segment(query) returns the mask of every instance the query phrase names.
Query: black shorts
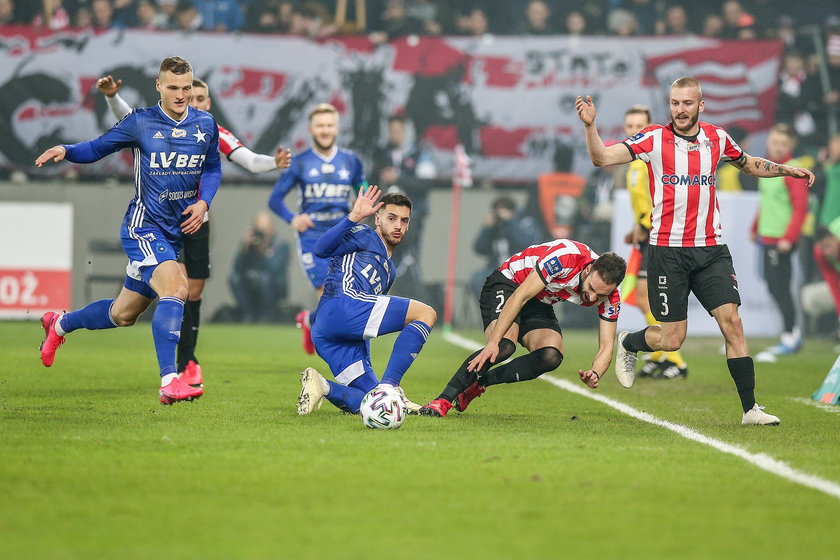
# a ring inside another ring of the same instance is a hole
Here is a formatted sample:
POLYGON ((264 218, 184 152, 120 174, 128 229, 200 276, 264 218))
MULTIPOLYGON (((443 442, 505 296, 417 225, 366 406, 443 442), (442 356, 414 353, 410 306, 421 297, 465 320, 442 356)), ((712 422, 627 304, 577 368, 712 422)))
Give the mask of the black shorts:
POLYGON ((721 305, 729 303, 741 304, 734 267, 727 245, 709 247, 670 247, 650 246, 648 257, 648 297, 652 314, 659 322, 675 322, 687 319, 689 291, 695 295, 706 310, 710 312, 721 305))
MULTIPOLYGON (((499 270, 495 270, 487 278, 481 291, 479 302, 483 323, 485 330, 492 322, 498 318, 505 303, 518 286, 518 285, 504 276, 499 270)), ((514 322, 520 326, 518 343, 522 344, 522 339, 528 332, 539 329, 549 329, 557 332, 562 335, 562 331, 558 322, 552 306, 531 298, 523 307, 514 322)))
POLYGON ((210 277, 209 241, 210 235, 210 221, 205 221, 196 233, 190 234, 184 234, 182 238, 183 248, 179 256, 179 261, 185 265, 188 278, 195 279, 206 279, 210 277))

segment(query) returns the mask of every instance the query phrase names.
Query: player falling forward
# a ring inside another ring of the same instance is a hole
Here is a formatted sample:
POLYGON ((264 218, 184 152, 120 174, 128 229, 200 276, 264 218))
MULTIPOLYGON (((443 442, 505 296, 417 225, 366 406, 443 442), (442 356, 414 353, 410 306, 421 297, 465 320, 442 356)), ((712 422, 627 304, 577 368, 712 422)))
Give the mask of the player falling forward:
POLYGON ((211 114, 188 107, 194 78, 190 63, 179 57, 168 57, 162 62, 156 84, 161 100, 155 107, 134 110, 99 138, 78 144, 54 146, 46 151, 34 161, 38 167, 49 161, 59 162, 65 159, 75 163, 91 163, 128 146, 133 149, 135 172, 135 195, 129 204, 121 228, 121 242, 129 260, 124 285, 117 298, 96 301, 79 310, 62 315, 52 312, 45 313, 41 320, 46 335, 41 347, 41 361, 47 367, 52 365, 58 348, 65 342, 65 335, 78 329, 98 330, 133 325, 157 296, 159 301, 152 320, 152 332, 160 370, 160 403, 166 404, 199 398, 204 389, 189 386, 178 378, 175 357, 188 287, 177 261, 182 235, 199 231, 221 180, 218 127, 211 114))
MULTIPOLYGON (((185 306, 177 352, 177 370, 185 383, 194 386, 203 386, 202 370, 195 353, 200 325, 200 313, 204 285, 210 274, 210 262, 209 247, 210 227, 208 211, 198 232, 183 235, 183 250, 180 256, 182 272, 186 275, 188 284, 188 296, 185 306)), ((253 173, 262 173, 290 167, 291 152, 279 146, 273 156, 256 153, 243 145, 238 138, 222 126, 217 124, 219 133, 219 151, 231 161, 253 173)), ((109 107, 117 119, 121 119, 130 113, 132 109, 118 93, 123 80, 116 80, 109 75, 97 80, 97 88, 104 94, 109 107)), ((192 93, 189 103, 191 107, 209 112, 212 104, 207 83, 195 77, 192 84, 192 93)))
MULTIPOLYGON (((422 348, 436 320, 436 313, 430 306, 415 300, 386 295, 395 278, 395 268, 390 258, 395 247, 402 242, 409 227, 411 204, 407 197, 399 193, 386 193, 377 204, 380 192, 377 186, 371 186, 359 195, 350 214, 321 236, 313 248, 319 258, 332 260, 317 311, 324 318, 315 322, 311 333, 318 353, 327 363, 336 381, 328 381, 312 368, 307 368, 302 374, 302 388, 297 405, 299 415, 309 414, 325 398, 342 410, 358 413, 363 396, 380 384, 395 386, 404 395, 399 385, 403 376, 422 348), (371 366, 369 339, 393 332, 400 332, 380 382, 371 366), (362 219, 375 214, 375 229, 359 223, 362 219)), ((405 399, 409 411, 416 411, 420 406, 405 399)))
POLYGON ((466 358, 439 397, 425 405, 419 412, 424 415, 443 417, 453 406, 463 413, 472 400, 484 393, 487 388, 493 385, 531 380, 560 366, 564 357, 562 332, 552 305, 564 301, 587 307, 597 306, 599 317, 599 347, 590 370, 578 372, 582 381, 592 388, 597 388, 599 380, 610 365, 620 307, 620 294, 618 288, 626 273, 626 262, 612 252, 599 256, 583 243, 567 239, 558 239, 551 242, 532 246, 512 256, 486 278, 479 300, 488 345, 466 358), (493 368, 513 355, 518 340, 530 353, 493 368))
POLYGON ((779 418, 764 412, 754 398, 755 376, 754 363, 750 356, 738 310, 740 299, 732 258, 726 245, 722 244, 719 206, 715 192, 715 172, 721 160, 733 165, 743 172, 758 177, 788 176, 807 179, 809 187, 815 179, 811 171, 779 164, 745 154, 724 129, 698 120, 704 106, 700 84, 694 78, 682 77, 672 83, 669 97, 671 121, 667 126, 652 125, 621 143, 606 148, 595 126, 596 110, 590 97, 576 99, 576 108, 584 127, 587 146, 591 160, 597 167, 628 163, 637 158, 646 162, 651 183, 653 209, 649 244, 648 277, 655 280, 649 284, 649 302, 653 315, 662 324, 631 333, 619 333, 615 371, 621 385, 630 388, 635 380, 636 353, 640 351, 674 351, 680 348, 686 337, 688 296, 690 290, 717 322, 725 340, 728 369, 736 385, 743 409, 742 425, 775 425, 780 423, 779 418))
MULTIPOLYGON (((298 254, 301 265, 318 298, 324 293, 324 280, 328 274, 329 260, 318 256, 314 251, 314 247, 320 236, 348 215, 356 192, 366 183, 361 162, 353 152, 336 147, 336 141, 339 131, 339 112, 331 105, 323 103, 316 106, 309 114, 309 129, 313 142, 312 147, 292 158, 291 167, 277 181, 268 203, 270 208, 292 226, 298 238, 298 254), (294 186, 298 186, 298 213, 291 211, 283 201, 286 195, 294 186)), ((297 325, 302 329, 304 350, 311 355, 315 352, 310 332, 311 325, 315 323, 316 313, 303 310, 296 317, 297 325)))

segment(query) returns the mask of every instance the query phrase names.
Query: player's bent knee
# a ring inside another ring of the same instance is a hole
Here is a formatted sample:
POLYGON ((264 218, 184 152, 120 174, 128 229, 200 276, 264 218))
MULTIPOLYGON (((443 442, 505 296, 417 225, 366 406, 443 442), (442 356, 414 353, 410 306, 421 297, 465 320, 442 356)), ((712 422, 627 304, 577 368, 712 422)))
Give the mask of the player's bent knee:
POLYGON ((661 342, 662 347, 661 350, 668 352, 676 351, 680 349, 683 342, 682 338, 678 336, 672 336, 670 337, 662 337, 661 342))
POLYGON ((539 373, 542 373, 555 370, 560 366, 564 358, 563 354, 556 347, 544 347, 534 351, 533 353, 538 359, 539 369, 540 369, 539 373))
POLYGON ((516 349, 516 344, 512 341, 504 337, 499 344, 499 352, 494 363, 499 363, 506 360, 512 356, 516 349))
POLYGON ((137 322, 138 316, 132 313, 126 312, 112 312, 112 318, 115 324, 119 327, 128 327, 132 326, 137 322))
POLYGON ((418 305, 416 310, 409 319, 420 321, 430 327, 435 325, 437 317, 436 311, 430 306, 420 302, 416 302, 418 305))

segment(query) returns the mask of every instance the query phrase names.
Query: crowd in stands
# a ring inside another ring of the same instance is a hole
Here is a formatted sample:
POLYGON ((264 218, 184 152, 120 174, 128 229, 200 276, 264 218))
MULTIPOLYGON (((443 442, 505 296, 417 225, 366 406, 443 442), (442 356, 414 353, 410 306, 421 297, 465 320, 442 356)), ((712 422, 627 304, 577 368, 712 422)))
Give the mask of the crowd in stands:
POLYGON ((583 0, 573 3, 556 0, 511 0, 503 2, 466 0, 208 0, 0 0, 0 24, 27 24, 54 29, 71 27, 100 29, 127 28, 233 31, 298 34, 313 37, 325 37, 341 33, 379 33, 388 38, 407 35, 459 34, 463 35, 504 34, 545 35, 559 34, 637 36, 676 36, 693 34, 734 39, 781 37, 792 42, 796 26, 825 23, 831 17, 838 17, 836 0, 805 0, 801 2, 782 0, 710 0, 703 2, 656 0, 583 0))

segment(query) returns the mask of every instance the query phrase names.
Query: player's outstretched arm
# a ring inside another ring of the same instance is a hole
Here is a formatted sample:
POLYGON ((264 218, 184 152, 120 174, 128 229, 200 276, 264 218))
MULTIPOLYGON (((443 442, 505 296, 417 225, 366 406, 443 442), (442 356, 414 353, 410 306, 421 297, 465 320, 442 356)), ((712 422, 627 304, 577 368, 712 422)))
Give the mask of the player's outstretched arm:
POLYGON ((773 162, 766 159, 752 156, 743 153, 738 159, 730 161, 729 163, 745 173, 756 177, 769 178, 783 176, 788 176, 798 179, 803 179, 807 181, 807 188, 813 185, 815 178, 814 174, 808 169, 789 166, 773 162))
POLYGON ((594 166, 599 167, 628 163, 633 160, 630 151, 621 143, 606 147, 603 141, 599 136, 595 122, 596 114, 596 109, 591 97, 587 95, 585 100, 578 95, 575 105, 579 117, 584 126, 586 142, 589 155, 594 166))
POLYGON ((35 161, 35 165, 38 167, 42 167, 44 163, 46 163, 51 160, 57 163, 61 161, 65 158, 66 152, 64 146, 59 145, 51 148, 42 153, 35 161))
POLYGON ((597 388, 600 378, 609 368, 611 362, 617 327, 617 322, 613 321, 608 321, 601 319, 599 322, 599 347, 590 369, 585 371, 580 370, 578 372, 582 382, 593 388, 597 388))
POLYGON ((348 219, 357 223, 365 218, 370 216, 377 212, 382 206, 382 202, 376 203, 382 192, 377 185, 372 185, 361 191, 355 201, 353 208, 349 214, 348 219))
POLYGON ((291 163, 291 152, 280 145, 273 156, 256 153, 244 146, 239 146, 230 155, 228 159, 252 173, 263 173, 280 169, 285 169, 289 167, 291 163))
POLYGON ((112 113, 118 120, 123 118, 131 112, 132 108, 118 93, 123 80, 116 80, 110 75, 98 79, 96 85, 100 92, 105 96, 108 106, 112 113))

